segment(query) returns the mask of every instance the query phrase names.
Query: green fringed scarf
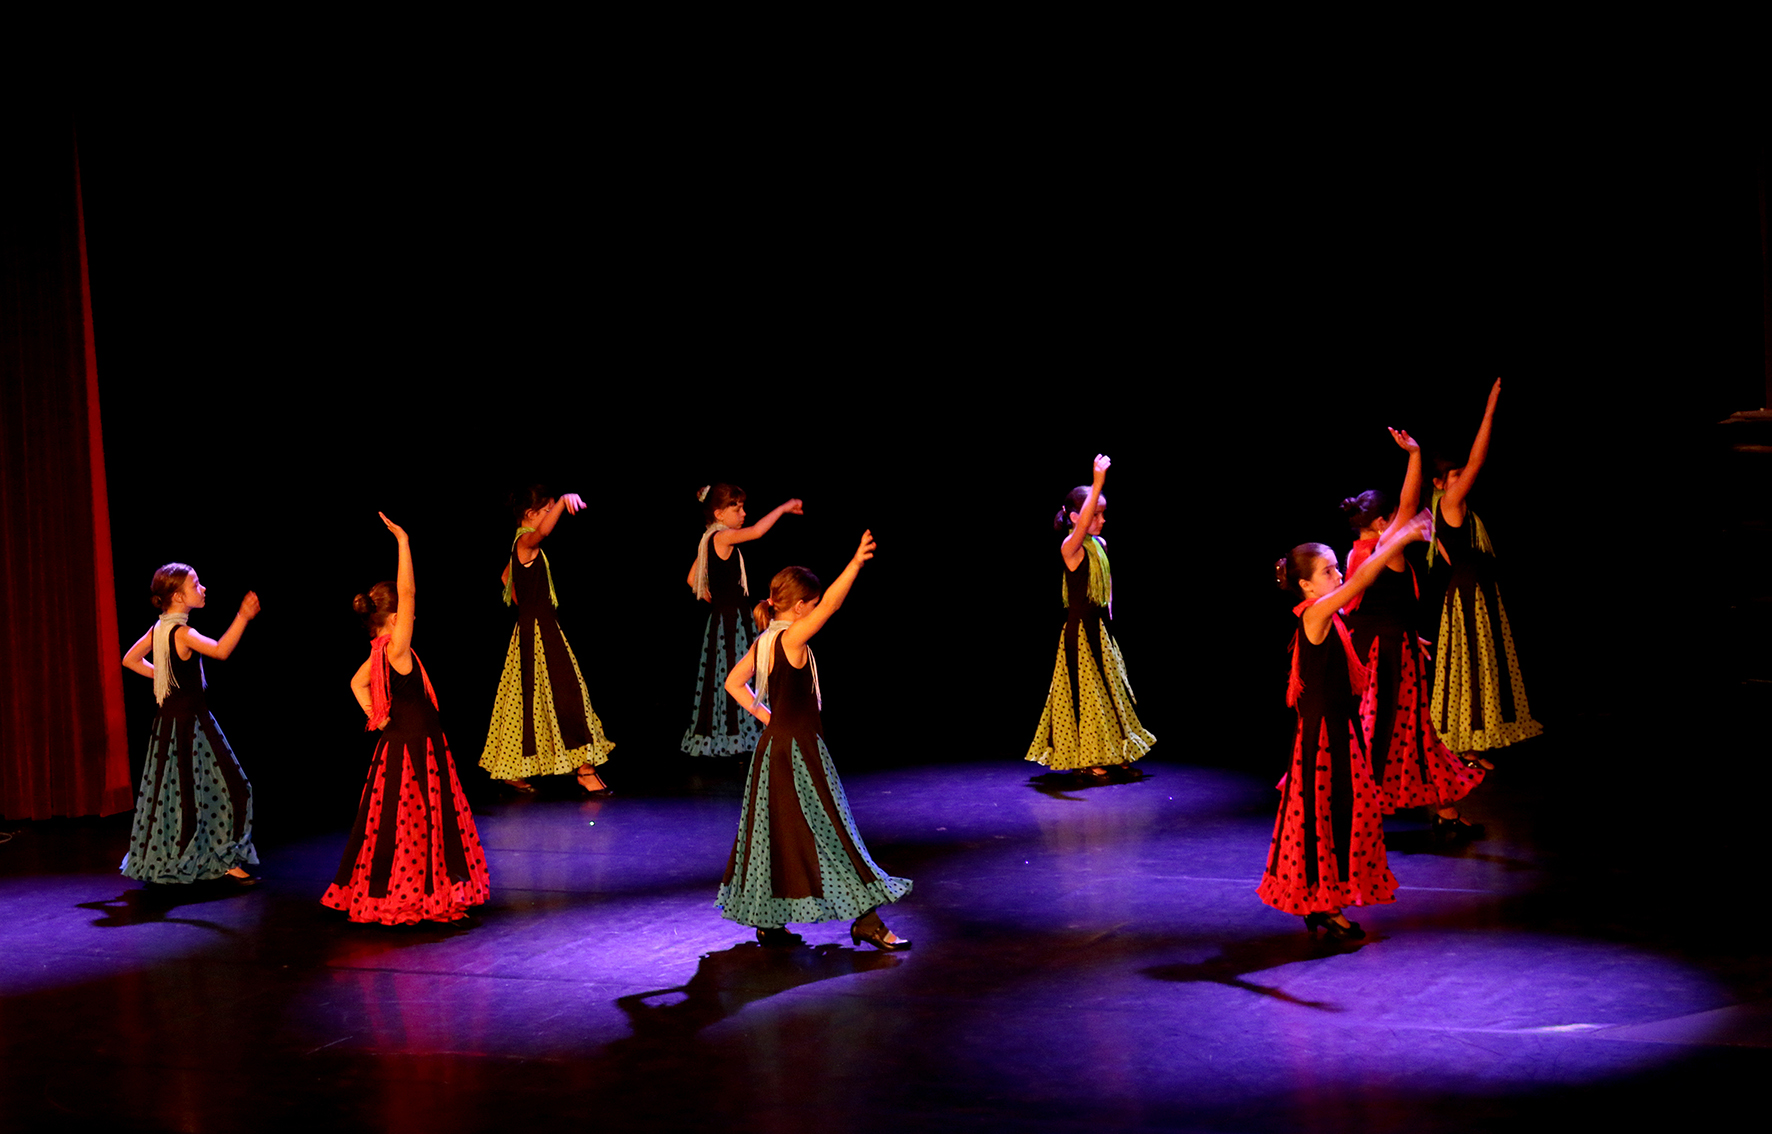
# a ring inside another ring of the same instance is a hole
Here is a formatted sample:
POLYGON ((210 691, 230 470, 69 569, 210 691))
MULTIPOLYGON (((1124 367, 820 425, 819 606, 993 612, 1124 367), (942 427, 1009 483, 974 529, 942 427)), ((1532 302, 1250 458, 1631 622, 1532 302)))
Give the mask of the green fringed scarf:
MULTIPOLYGON (((558 603, 545 551, 538 550, 538 554, 548 581, 548 590, 551 606, 557 609, 558 603)), ((514 605, 515 600, 513 595, 514 579, 507 577, 503 592, 504 605, 514 605)), ((537 530, 529 527, 519 527, 513 538, 512 550, 515 550, 516 542, 522 535, 537 530)))
MULTIPOLYGON (((1088 590, 1088 597, 1095 605, 1108 608, 1111 618, 1112 589, 1110 564, 1105 546, 1099 538, 1091 536, 1087 538, 1083 545, 1090 563, 1088 590)), ((1069 593, 1069 574, 1068 570, 1061 581, 1061 601, 1068 608, 1070 602, 1069 593)))
MULTIPOLYGON (((1491 555, 1495 554, 1484 524, 1474 511, 1467 508, 1467 522, 1474 524, 1473 537, 1473 545, 1476 550, 1491 555)), ((1429 572, 1444 562, 1449 565, 1450 560, 1441 546, 1436 532, 1432 538, 1432 547, 1439 555, 1429 554, 1429 572)), ((1438 521, 1440 515, 1439 506, 1445 490, 1436 488, 1431 495, 1430 507, 1432 516, 1438 521)))

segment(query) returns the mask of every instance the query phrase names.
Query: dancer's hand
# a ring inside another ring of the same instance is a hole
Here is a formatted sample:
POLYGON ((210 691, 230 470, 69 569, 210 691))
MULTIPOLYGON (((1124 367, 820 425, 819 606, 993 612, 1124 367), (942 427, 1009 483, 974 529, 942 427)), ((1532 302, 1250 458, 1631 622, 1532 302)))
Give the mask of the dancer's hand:
POLYGON ((803 514, 803 501, 798 498, 794 498, 787 501, 780 506, 780 510, 785 513, 797 514, 803 514))
POLYGON ((1111 464, 1111 459, 1105 455, 1098 454, 1094 457, 1092 482, 1097 488, 1101 487, 1105 480, 1105 476, 1111 464))
POLYGON ((1485 412, 1486 416, 1493 414, 1497 404, 1501 390, 1502 379, 1498 376, 1493 384, 1487 400, 1485 412))
POLYGON ((1418 443, 1406 431, 1393 428, 1389 428, 1389 432, 1396 443, 1405 450, 1411 453, 1418 453, 1420 448, 1418 443))
POLYGON ((575 514, 586 506, 581 496, 575 493, 566 493, 559 498, 564 504, 569 514, 575 514))
POLYGON ((876 545, 870 530, 864 532, 852 561, 859 566, 874 557, 876 545))
POLYGON ((245 596, 239 609, 239 614, 249 621, 257 616, 261 609, 260 601, 255 592, 249 591, 245 596))
POLYGON ((398 541, 405 542, 409 538, 407 532, 401 527, 389 519, 384 513, 378 512, 378 515, 387 527, 394 535, 398 541))
POLYGON ((1398 533, 1397 538, 1404 543, 1427 539, 1433 528, 1433 513, 1428 509, 1423 509, 1408 521, 1398 533))

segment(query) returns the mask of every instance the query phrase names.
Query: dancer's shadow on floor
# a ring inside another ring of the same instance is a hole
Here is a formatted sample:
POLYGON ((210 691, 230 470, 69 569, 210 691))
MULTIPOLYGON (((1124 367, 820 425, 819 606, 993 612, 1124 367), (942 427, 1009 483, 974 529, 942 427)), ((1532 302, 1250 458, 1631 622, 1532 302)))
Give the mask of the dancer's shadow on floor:
POLYGON ((1449 841, 1427 829, 1387 831, 1384 837, 1387 853, 1410 855, 1432 855, 1444 858, 1465 859, 1493 864, 1511 872, 1539 869, 1539 864, 1501 854, 1485 853, 1479 849, 1481 840, 1449 841))
POLYGON ((705 955, 693 977, 683 986, 628 995, 614 1002, 628 1016, 634 1035, 622 1044, 677 1043, 741 1010, 746 1005, 806 984, 895 966, 903 959, 897 954, 859 950, 837 945, 769 949, 754 943, 742 943, 726 950, 705 955))
POLYGON ((1303 1007, 1329 1012, 1340 1012, 1346 1010, 1331 1002, 1300 999, 1282 990, 1243 979, 1248 975, 1289 964, 1357 951, 1362 946, 1380 938, 1369 938, 1362 942, 1340 943, 1298 935, 1286 935, 1235 942, 1224 946, 1219 955, 1203 962, 1155 966, 1141 970, 1141 974, 1158 980, 1182 983, 1205 982, 1217 983, 1303 1007))
POLYGON ((225 935, 235 935, 235 929, 204 919, 168 916, 171 911, 180 907, 226 900, 244 895, 244 891, 236 887, 195 883, 182 886, 149 886, 125 890, 116 898, 76 903, 76 908, 97 911, 104 915, 92 922, 95 927, 113 928, 155 923, 184 924, 212 930, 225 935))
POLYGON ((1083 801, 1083 797, 1074 793, 1087 789, 1139 782, 1152 778, 1149 774, 1134 768, 1124 769, 1114 768, 1104 777, 1097 777, 1082 771, 1051 771, 1030 777, 1028 784, 1032 789, 1051 798, 1073 801, 1083 801))

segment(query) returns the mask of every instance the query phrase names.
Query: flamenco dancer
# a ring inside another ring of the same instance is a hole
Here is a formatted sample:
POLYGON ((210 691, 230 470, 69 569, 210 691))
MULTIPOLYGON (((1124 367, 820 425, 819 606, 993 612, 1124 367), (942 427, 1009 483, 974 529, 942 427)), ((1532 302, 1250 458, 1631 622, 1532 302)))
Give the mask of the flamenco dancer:
POLYGON ((1071 771, 1099 780, 1107 779, 1109 765, 1128 773, 1132 762, 1146 755, 1157 739, 1139 723, 1122 655, 1102 620, 1112 615, 1112 582, 1105 542, 1099 537, 1105 523, 1106 500, 1102 490, 1111 460, 1099 454, 1094 458, 1092 482, 1071 491, 1054 520, 1055 530, 1067 533, 1059 548, 1065 568, 1062 595, 1068 612, 1044 712, 1025 759, 1062 771, 1071 771))
POLYGON ((251 836, 253 812, 251 787, 206 702, 202 656, 221 661, 229 657, 261 607, 255 592, 247 592, 231 625, 218 642, 188 627, 189 612, 206 606, 206 591, 193 567, 177 562, 161 566, 151 578, 150 600, 160 614, 158 622, 132 645, 121 661, 125 667, 153 680, 159 709, 154 721, 128 849, 121 866, 123 876, 152 884, 183 884, 218 879, 249 886, 259 880, 245 868, 259 862, 251 836))
POLYGON ((1446 746, 1487 771, 1494 765, 1481 754, 1542 734, 1543 726, 1531 717, 1510 626, 1501 597, 1495 555, 1487 531, 1465 502, 1486 459, 1502 380, 1497 378, 1488 396, 1484 415, 1466 462, 1453 468, 1450 461, 1439 461, 1440 473, 1434 479, 1434 557, 1451 568, 1441 612, 1432 697, 1432 725, 1446 746))
POLYGON ((804 567, 786 567, 772 579, 769 597, 753 611, 762 636, 728 676, 725 690, 763 724, 764 730, 746 780, 738 832, 716 903, 727 919, 756 928, 758 941, 765 946, 797 946, 803 938, 786 930, 787 923, 851 919, 850 940, 888 951, 910 949, 911 942, 894 934, 879 917, 876 907, 903 898, 913 888, 910 880, 889 876, 873 862, 855 827, 846 796, 822 736, 818 671, 809 642, 843 603, 863 564, 875 554, 871 533, 864 533, 851 561, 822 597, 819 579, 804 567), (759 697, 749 684, 753 677, 764 695, 759 697))
POLYGON ((403 926, 421 921, 454 922, 469 916, 468 909, 490 899, 488 871, 476 828, 439 721, 436 697, 424 667, 410 646, 415 626, 416 588, 408 535, 403 529, 378 512, 398 543, 397 581, 379 583, 353 601, 372 638, 370 655, 352 678, 351 690, 368 718, 367 729, 381 730, 350 836, 334 881, 320 899, 323 905, 345 912, 352 922, 403 926))
POLYGON ((1263 902, 1283 912, 1303 916, 1310 934, 1322 927, 1332 941, 1364 938, 1364 931, 1342 913, 1345 907, 1393 902, 1397 883, 1387 864, 1382 828, 1383 795, 1372 776, 1365 738, 1356 716, 1368 675, 1337 612, 1341 606, 1366 591, 1408 543, 1425 538, 1429 517, 1424 511, 1401 524, 1345 582, 1333 551, 1320 543, 1301 544, 1275 564, 1278 583, 1298 601, 1292 612, 1298 618, 1287 699, 1299 716, 1290 770, 1279 786, 1282 794, 1266 868, 1257 892, 1263 902))
POLYGON ((574 654, 553 614, 558 604, 547 558, 540 546, 565 512, 576 514, 585 504, 576 493, 552 499, 541 485, 533 485, 510 498, 518 524, 503 577, 505 603, 518 609, 480 766, 519 792, 533 792, 533 776, 576 773, 579 785, 595 796, 608 791, 596 770, 615 745, 605 737, 574 654))
POLYGON ((747 755, 755 750, 759 734, 757 721, 724 694, 726 678, 747 650, 751 639, 743 606, 749 592, 741 544, 762 538, 784 514, 803 514, 802 501, 792 498, 746 528, 745 490, 723 483, 703 487, 698 494, 706 524, 687 582, 697 598, 712 605, 703 641, 692 721, 680 743, 681 751, 693 756, 747 755))
MULTIPOLYGON (((1481 838, 1483 829, 1462 819, 1456 804, 1484 779, 1483 769, 1466 764, 1440 742, 1430 721, 1429 659, 1418 634, 1416 614, 1421 588, 1413 567, 1403 556, 1393 556, 1367 590, 1343 605, 1356 654, 1368 663, 1373 676, 1361 712, 1367 723, 1373 781, 1380 786, 1386 814, 1406 808, 1434 808, 1433 834, 1451 840, 1481 838)), ((1407 432, 1390 429, 1392 440, 1409 454, 1404 481, 1394 507, 1381 491, 1371 490, 1341 502, 1358 539, 1348 555, 1348 571, 1353 574, 1413 516, 1420 504, 1421 448, 1407 432)))

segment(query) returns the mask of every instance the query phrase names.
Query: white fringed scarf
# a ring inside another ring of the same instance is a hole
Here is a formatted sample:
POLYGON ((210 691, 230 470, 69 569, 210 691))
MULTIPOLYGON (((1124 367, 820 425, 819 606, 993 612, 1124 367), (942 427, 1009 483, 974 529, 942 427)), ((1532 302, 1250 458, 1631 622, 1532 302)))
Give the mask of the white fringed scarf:
MULTIPOLYGON (((773 710, 768 703, 768 680, 775 642, 781 631, 792 625, 792 621, 777 619, 772 621, 757 640, 756 647, 755 677, 757 693, 757 703, 773 710)), ((808 645, 808 654, 817 706, 822 711, 822 696, 819 682, 816 659, 808 645)))
MULTIPOLYGON (((715 522, 708 525, 701 538, 696 563, 695 581, 692 585, 696 597, 703 600, 712 601, 707 581, 708 571, 708 560, 711 538, 716 532, 724 530, 735 530, 722 523, 715 522)), ((733 552, 739 559, 741 591, 748 597, 748 584, 742 552, 738 547, 734 546, 733 552)))
POLYGON ((175 626, 188 624, 188 612, 173 613, 162 613, 153 631, 152 660, 154 671, 154 690, 157 704, 162 705, 171 688, 179 685, 170 666, 171 634, 175 626))

